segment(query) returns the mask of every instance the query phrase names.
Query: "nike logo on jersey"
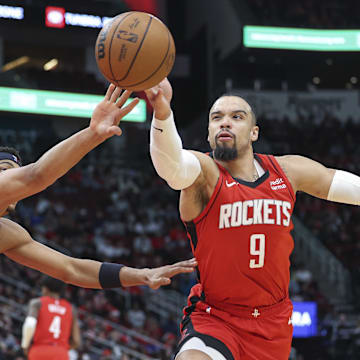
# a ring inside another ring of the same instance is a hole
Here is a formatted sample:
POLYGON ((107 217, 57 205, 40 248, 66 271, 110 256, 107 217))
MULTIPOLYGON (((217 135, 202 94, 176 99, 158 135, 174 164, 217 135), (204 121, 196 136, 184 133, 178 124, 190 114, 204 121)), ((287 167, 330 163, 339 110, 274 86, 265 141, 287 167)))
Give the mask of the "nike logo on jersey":
POLYGON ((163 129, 158 128, 154 126, 152 126, 153 128, 161 132, 163 132, 163 129))
POLYGON ((270 186, 272 190, 276 190, 283 189, 287 187, 282 178, 277 178, 276 180, 272 181, 270 181, 270 186))
POLYGON ((235 185, 238 185, 239 183, 235 181, 230 183, 228 183, 227 179, 226 182, 225 181, 227 187, 231 187, 235 185))

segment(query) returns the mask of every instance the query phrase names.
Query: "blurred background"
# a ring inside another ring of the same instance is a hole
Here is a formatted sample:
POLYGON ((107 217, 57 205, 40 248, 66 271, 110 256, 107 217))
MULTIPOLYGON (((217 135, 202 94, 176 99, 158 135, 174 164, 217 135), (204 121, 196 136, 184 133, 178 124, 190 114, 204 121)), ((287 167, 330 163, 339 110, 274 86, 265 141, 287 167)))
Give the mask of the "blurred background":
MULTIPOLYGON (((214 99, 224 91, 239 90, 254 108, 260 125, 260 141, 255 145, 258 152, 303 154, 332 167, 360 174, 358 139, 360 135, 359 69, 360 55, 360 3, 356 0, 305 0, 294 2, 282 0, 181 0, 98 0, 56 1, 44 0, 0 1, 0 144, 18 148, 26 163, 34 161, 54 144, 87 125, 93 108, 105 91, 107 84, 97 69, 94 54, 96 36, 106 20, 122 12, 136 10, 153 13, 166 23, 174 36, 177 52, 175 65, 169 77, 174 90, 173 109, 185 147, 206 151, 207 113, 214 99)), ((178 194, 170 189, 154 172, 148 152, 150 109, 144 101, 142 107, 133 117, 123 122, 123 136, 108 141, 93 151, 65 176, 45 191, 19 203, 13 219, 23 225, 36 240, 72 256, 124 263, 136 267, 155 267, 191 257, 190 247, 178 214, 178 194)), ((295 306, 293 321, 295 330, 291 360, 360 359, 360 276, 359 267, 360 245, 360 212, 357 207, 330 203, 298 193, 294 216, 295 251, 292 257, 290 294, 295 306)), ((178 338, 178 324, 188 291, 196 281, 195 276, 176 276, 171 285, 158 291, 138 287, 108 291, 96 291, 67 287, 66 298, 79 307, 83 348, 71 353, 72 359, 169 359, 178 338)), ((40 274, 0 256, 0 359, 25 359, 20 348, 21 329, 29 299, 39 295, 37 284, 40 274)))

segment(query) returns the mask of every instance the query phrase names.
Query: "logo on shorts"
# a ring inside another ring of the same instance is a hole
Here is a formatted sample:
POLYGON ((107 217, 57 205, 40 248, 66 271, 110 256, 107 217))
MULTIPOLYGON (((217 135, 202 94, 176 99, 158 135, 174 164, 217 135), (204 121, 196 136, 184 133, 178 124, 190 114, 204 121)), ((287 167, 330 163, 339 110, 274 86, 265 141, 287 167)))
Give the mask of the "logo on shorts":
POLYGON ((257 308, 255 308, 253 313, 251 315, 255 317, 253 318, 258 318, 256 317, 260 316, 260 313, 257 308))

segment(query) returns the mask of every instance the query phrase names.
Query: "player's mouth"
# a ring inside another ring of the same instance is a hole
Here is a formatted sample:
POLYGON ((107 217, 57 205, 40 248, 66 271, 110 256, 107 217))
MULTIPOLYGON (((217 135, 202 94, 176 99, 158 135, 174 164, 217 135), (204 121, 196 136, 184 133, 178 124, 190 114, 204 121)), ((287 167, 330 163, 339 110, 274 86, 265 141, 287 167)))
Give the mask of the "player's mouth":
POLYGON ((221 142, 225 142, 233 140, 234 136, 233 134, 228 131, 222 131, 216 135, 216 139, 221 142))

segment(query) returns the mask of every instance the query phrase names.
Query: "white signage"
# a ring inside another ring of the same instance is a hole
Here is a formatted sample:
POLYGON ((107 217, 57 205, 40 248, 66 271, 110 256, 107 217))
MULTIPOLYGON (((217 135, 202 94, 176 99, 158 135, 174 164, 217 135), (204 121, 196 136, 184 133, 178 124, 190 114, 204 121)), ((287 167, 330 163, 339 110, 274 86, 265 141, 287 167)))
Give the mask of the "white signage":
POLYGON ((22 20, 24 17, 24 9, 21 7, 16 7, 10 6, 0 5, 0 18, 5 18, 9 19, 22 20))
POLYGON ((106 17, 102 17, 94 15, 66 12, 65 15, 65 21, 66 25, 85 27, 96 28, 102 28, 106 22, 112 19, 113 18, 106 17))

